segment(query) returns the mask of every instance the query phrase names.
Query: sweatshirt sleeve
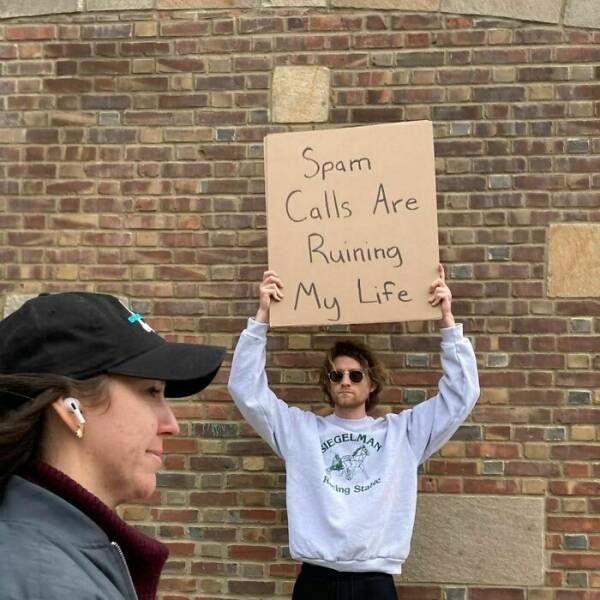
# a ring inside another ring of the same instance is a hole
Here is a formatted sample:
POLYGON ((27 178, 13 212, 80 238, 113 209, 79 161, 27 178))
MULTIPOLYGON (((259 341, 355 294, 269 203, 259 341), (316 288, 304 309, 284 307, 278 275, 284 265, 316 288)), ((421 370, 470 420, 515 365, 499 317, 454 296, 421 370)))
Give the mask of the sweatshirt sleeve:
POLYGON ((408 440, 418 461, 422 463, 445 444, 469 415, 479 396, 479 385, 476 360, 470 341, 463 336, 462 323, 442 330, 441 357, 443 375, 439 382, 437 395, 411 409, 408 414, 407 427, 408 440))
POLYGON ((268 325, 250 318, 246 329, 242 332, 234 353, 228 385, 229 392, 238 408, 246 420, 279 457, 284 458, 288 455, 290 442, 294 437, 294 421, 302 418, 303 411, 297 408, 290 408, 269 389, 265 371, 266 359, 266 336, 268 325))

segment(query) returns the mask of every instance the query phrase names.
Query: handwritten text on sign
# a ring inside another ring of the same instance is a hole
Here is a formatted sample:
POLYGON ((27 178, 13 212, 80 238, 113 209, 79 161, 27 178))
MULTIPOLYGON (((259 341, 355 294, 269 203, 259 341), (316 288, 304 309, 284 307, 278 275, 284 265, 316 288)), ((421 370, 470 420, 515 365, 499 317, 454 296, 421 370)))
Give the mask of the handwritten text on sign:
POLYGON ((439 318, 439 310, 427 304, 428 287, 435 278, 438 261, 437 227, 432 130, 430 121, 272 135, 266 138, 265 149, 269 267, 280 275, 285 285, 285 299, 271 308, 271 325, 283 325, 360 323, 439 318))

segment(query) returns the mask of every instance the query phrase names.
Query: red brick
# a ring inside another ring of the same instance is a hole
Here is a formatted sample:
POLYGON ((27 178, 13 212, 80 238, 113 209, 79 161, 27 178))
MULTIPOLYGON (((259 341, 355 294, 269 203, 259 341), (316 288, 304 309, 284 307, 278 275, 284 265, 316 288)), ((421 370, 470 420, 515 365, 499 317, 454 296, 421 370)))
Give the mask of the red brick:
POLYGON ((551 455, 553 459, 565 460, 598 460, 600 457, 600 447, 591 445, 564 445, 560 446, 554 446, 551 450, 551 455))
POLYGON ((381 122, 385 122, 389 121, 394 122, 403 120, 403 108, 356 108, 351 111, 353 121, 358 123, 381 122))
POLYGON ((237 37, 239 38, 204 38, 201 43, 201 48, 203 52, 215 54, 224 53, 222 54, 233 53, 249 53, 253 45, 249 39, 244 39, 237 37))
POLYGON ((103 246, 126 246, 131 245, 133 241, 131 233, 125 232, 121 233, 117 232, 96 232, 94 233, 88 232, 83 234, 83 240, 84 244, 103 246))
POLYGON ((408 30, 421 30, 436 29, 441 27, 441 19, 439 15, 435 14, 417 13, 413 14, 392 15, 391 22, 391 29, 408 30))
POLYGON ((519 490, 517 483, 513 480, 474 479, 464 479, 464 492, 468 494, 517 494, 519 490))
POLYGON ((511 477, 539 477, 546 478, 559 476, 560 472, 559 468, 557 464, 546 463, 542 462, 509 461, 505 464, 504 471, 504 475, 511 477))
POLYGON ((528 60, 527 55, 527 50, 523 49, 504 49, 497 48, 493 49, 477 49, 472 51, 472 64, 503 64, 522 63, 526 64, 528 60))
POLYGON ((56 38, 56 26, 52 25, 10 25, 5 27, 4 35, 6 40, 31 40, 29 39, 40 40, 51 39, 56 38))
POLYGON ((516 458, 520 456, 520 449, 518 445, 514 444, 486 443, 470 443, 467 447, 467 456, 470 457, 493 458, 500 458, 505 459, 516 458))
POLYGON ((202 163, 163 163, 161 167, 161 175, 164 177, 174 178, 181 177, 189 178, 190 177, 207 177, 210 173, 210 166, 202 163))
POLYGON ((89 165, 85 165, 84 170, 85 174, 90 177, 101 178, 130 178, 134 176, 134 166, 130 164, 122 164, 100 163, 99 164, 89 165))
POLYGON ((557 590, 556 595, 556 600, 600 600, 600 591, 581 591, 557 590))
POLYGON ((228 547, 228 557, 235 559, 266 560, 274 560, 276 552, 274 547, 263 546, 253 546, 233 545, 228 547))
POLYGON ((526 596, 524 590, 516 589, 488 588, 489 589, 481 588, 471 588, 469 596, 470 600, 525 600, 526 596))
POLYGON ((70 181, 64 181, 55 183, 51 183, 46 186, 46 192, 49 194, 86 194, 94 192, 95 185, 93 181, 79 180, 74 180, 70 181))
POLYGON ((389 33, 371 33, 367 34, 357 34, 353 36, 352 47, 360 49, 376 49, 397 48, 402 46, 403 34, 389 33))
POLYGON ((8 242, 11 246, 24 246, 28 245, 39 246, 45 246, 53 243, 54 234, 43 232, 16 232, 10 231, 6 233, 8 242))
POLYGON ((174 37, 178 36, 189 37, 195 37, 208 33, 209 27, 209 22, 199 22, 192 21, 188 22, 166 22, 161 24, 161 37, 174 37))
POLYGON ((600 372, 586 373, 573 372, 571 373, 558 373, 556 377, 556 383, 561 386, 580 387, 596 388, 600 386, 600 372))
POLYGON ((427 473, 433 475, 473 476, 478 474, 478 465, 476 462, 466 461, 455 462, 439 460, 430 460, 427 464, 427 473))
POLYGON ((13 59, 17 58, 18 54, 18 46, 13 44, 0 44, 0 59, 13 59))
POLYGON ((460 156, 477 155, 483 153, 483 143, 478 140, 438 140, 435 144, 435 152, 436 156, 460 156))
POLYGON ((521 86, 495 86, 493 87, 477 87, 473 89, 472 99, 476 102, 517 102, 525 100, 525 88, 521 86))
POLYGON ((44 55, 49 58, 73 58, 88 57, 92 55, 92 46, 88 43, 48 43, 44 45, 44 55))
POLYGON ((33 164, 15 165, 10 165, 7 170, 9 177, 28 178, 54 178, 56 175, 56 165, 52 164, 39 164, 31 163, 33 164))
POLYGON ((187 94, 183 95, 161 95, 159 98, 159 108, 195 108, 208 106, 209 98, 208 94, 187 94))
POLYGON ((125 125, 132 126, 138 125, 157 126, 164 126, 172 123, 174 118, 174 114, 160 111, 127 111, 123 119, 125 125))
POLYGON ((228 589, 232 594, 253 595, 263 598, 271 597, 274 594, 275 588, 274 582, 264 582, 252 580, 233 580, 228 581, 228 589))
POLYGON ((87 93, 91 91, 92 87, 92 82, 87 79, 81 79, 69 77, 65 78, 45 78, 43 82, 44 88, 46 91, 54 93, 87 93))
POLYGON ((579 84, 581 85, 561 85, 557 86, 557 95, 560 100, 597 100, 600 96, 600 85, 579 84))
POLYGON ((547 526, 549 531, 581 533, 600 532, 600 518, 596 517, 554 517, 550 516, 547 520, 547 526))
POLYGON ((600 423, 600 411, 594 408, 587 409, 581 408, 575 409, 567 409, 555 411, 554 414, 557 422, 568 424, 595 424, 600 423))
POLYGON ((95 95, 91 96, 82 97, 82 108, 89 110, 97 109, 102 110, 123 110, 131 107, 131 100, 129 96, 121 95, 95 95))
POLYGON ((430 67, 439 66, 444 63, 444 54, 440 51, 404 51, 404 50, 397 54, 397 62, 398 66, 407 67, 430 67))
POLYGON ((398 588, 399 596, 402 600, 440 600, 441 596, 441 591, 439 587, 425 586, 410 586, 402 583, 398 588))
POLYGON ((205 69, 205 63, 204 59, 196 58, 159 58, 157 61, 157 72, 175 72, 179 71, 184 72, 203 72, 205 69))
POLYGON ((600 568, 600 556, 596 555, 576 554, 558 554, 556 553, 551 555, 551 567, 555 568, 574 569, 589 569, 591 570, 600 568))
POLYGON ((101 266, 88 266, 84 265, 79 267, 79 276, 81 280, 120 280, 125 278, 128 274, 128 270, 126 267, 105 265, 101 266))
POLYGON ((600 58, 600 49, 596 46, 580 47, 573 46, 569 47, 559 47, 555 49, 555 54, 557 62, 579 63, 584 62, 597 62, 600 58))
POLYGON ((120 51, 125 56, 152 56, 169 54, 171 47, 169 43, 165 42, 143 41, 145 42, 122 42, 120 45, 120 51))
POLYGON ((111 74, 125 74, 129 73, 130 67, 129 61, 125 60, 84 60, 80 62, 80 73, 84 75, 111 74))
POLYGON ((117 82, 119 90, 124 91, 166 91, 168 88, 168 77, 138 76, 134 76, 132 77, 120 77, 117 82))

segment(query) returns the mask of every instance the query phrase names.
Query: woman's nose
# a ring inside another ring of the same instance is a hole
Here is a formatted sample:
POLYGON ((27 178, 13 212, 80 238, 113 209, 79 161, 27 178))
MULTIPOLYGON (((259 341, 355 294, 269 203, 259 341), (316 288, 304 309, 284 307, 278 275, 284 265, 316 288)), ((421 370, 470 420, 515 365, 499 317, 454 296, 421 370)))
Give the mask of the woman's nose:
POLYGON ((168 404, 165 404, 164 409, 161 413, 160 417, 159 426, 159 433, 164 434, 178 435, 180 429, 179 425, 175 416, 171 408, 168 404))

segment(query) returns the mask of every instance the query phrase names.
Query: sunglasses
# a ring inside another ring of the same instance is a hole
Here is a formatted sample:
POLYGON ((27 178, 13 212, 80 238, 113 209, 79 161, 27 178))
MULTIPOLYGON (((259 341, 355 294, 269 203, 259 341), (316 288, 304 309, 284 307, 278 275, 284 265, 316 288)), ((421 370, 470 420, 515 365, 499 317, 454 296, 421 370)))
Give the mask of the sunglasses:
POLYGON ((351 382, 356 384, 361 382, 366 374, 362 371, 357 369, 351 369, 349 370, 333 370, 328 373, 328 377, 331 382, 336 383, 340 383, 343 379, 345 373, 348 373, 349 378, 351 382))

